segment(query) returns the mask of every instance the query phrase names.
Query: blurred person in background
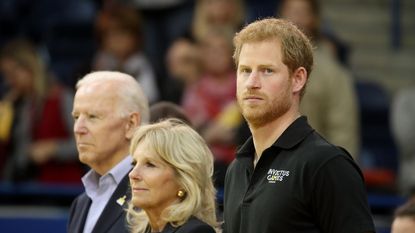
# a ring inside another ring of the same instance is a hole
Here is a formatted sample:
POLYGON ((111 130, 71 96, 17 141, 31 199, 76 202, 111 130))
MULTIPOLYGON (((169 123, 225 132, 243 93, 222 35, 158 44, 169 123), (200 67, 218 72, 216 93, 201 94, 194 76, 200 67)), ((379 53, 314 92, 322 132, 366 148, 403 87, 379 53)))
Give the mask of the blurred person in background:
POLYGON ((147 58, 143 51, 142 21, 138 13, 135 9, 119 3, 105 4, 98 13, 96 21, 96 28, 98 36, 99 47, 92 64, 92 70, 115 70, 129 74, 137 79, 142 87, 150 103, 156 102, 160 97, 159 89, 157 83, 157 79, 152 65, 147 58))
POLYGON ((391 128, 399 150, 399 186, 400 190, 403 195, 414 195, 415 193, 415 143, 415 87, 410 87, 401 90, 397 93, 392 103, 391 110, 391 128))
POLYGON ((124 2, 135 8, 139 12, 143 20, 142 28, 143 44, 143 50, 148 57, 154 68, 157 76, 160 89, 160 99, 177 102, 175 96, 171 96, 172 88, 171 78, 169 80, 165 63, 165 59, 168 49, 174 41, 183 36, 189 30, 192 21, 193 13, 193 9, 195 4, 195 0, 121 0, 124 2))
POLYGON ((409 200, 408 202, 398 207, 395 212, 394 217, 394 218, 391 229, 391 233, 415 233, 415 201, 413 200, 409 200))
POLYGON ((162 120, 164 120, 170 118, 174 118, 179 119, 190 126, 191 126, 191 124, 190 119, 189 119, 181 106, 171 102, 165 101, 160 101, 150 106, 150 123, 156 123, 162 120))
POLYGON ((213 29, 205 35, 200 43, 202 58, 202 74, 198 80, 191 85, 186 87, 183 97, 182 105, 187 115, 190 119, 193 125, 206 141, 213 153, 215 158, 215 179, 216 185, 223 187, 223 180, 227 165, 233 160, 236 147, 234 141, 236 128, 240 123, 242 119, 236 104, 235 91, 236 93, 236 79, 232 57, 232 45, 231 38, 233 33, 223 29, 213 29))
POLYGON ((129 150, 130 141, 137 127, 149 121, 149 112, 148 101, 140 85, 132 76, 118 72, 101 71, 90 73, 77 82, 72 115, 75 121, 73 128, 79 154, 79 160, 92 169, 81 178, 85 188, 85 192, 78 196, 71 205, 67 229, 69 233, 112 233, 129 232, 125 220, 125 211, 126 203, 130 196, 128 189, 128 173, 132 168, 129 150))
POLYGON ((219 225, 216 219, 215 192, 212 180, 213 168, 213 156, 202 137, 193 129, 179 120, 174 118, 157 123, 140 127, 134 135, 132 140, 130 152, 133 159, 134 169, 129 173, 132 196, 127 215, 132 232, 139 233, 159 232, 164 233, 172 232, 183 233, 215 233, 215 230, 219 225))
POLYGON ((169 100, 175 103, 181 103, 184 89, 191 85, 199 79, 201 75, 201 57, 200 50, 198 45, 195 40, 189 37, 183 36, 172 42, 171 46, 168 49, 166 59, 167 74, 169 79, 169 89, 164 91, 169 100))
POLYGON ((354 159, 358 159, 360 143, 360 131, 358 105, 357 94, 354 85, 354 81, 350 72, 337 61, 335 55, 331 41, 326 39, 321 32, 321 24, 320 7, 317 0, 281 0, 279 8, 278 16, 291 21, 297 25, 310 39, 316 48, 314 51, 315 64, 307 88, 300 109, 303 114, 307 116, 311 126, 314 128, 332 143, 336 145, 341 146, 348 150, 354 159))
POLYGON ((73 100, 73 94, 58 83, 48 74, 47 69, 37 50, 28 40, 14 40, 7 43, 3 48, 0 55, 0 70, 8 89, 1 97, 0 104, 0 140, 4 150, 2 156, 6 162, 2 170, 4 181, 37 181, 45 183, 79 183, 81 177, 84 173, 84 167, 78 162, 75 141, 71 131, 73 123, 71 116, 71 111, 73 100))
POLYGON ((164 93, 170 101, 177 102, 183 101, 183 89, 187 89, 187 86, 199 78, 201 70, 200 69, 199 57, 203 56, 198 50, 201 42, 205 40, 204 37, 212 31, 219 30, 228 31, 231 35, 241 28, 244 22, 245 10, 243 0, 196 0, 194 5, 193 16, 190 27, 178 38, 172 42, 167 51, 166 60, 167 76, 175 80, 168 79, 165 85, 168 85, 168 88, 164 88, 164 93), (170 89, 175 86, 174 90, 170 89))
POLYGON ((243 26, 245 18, 245 9, 243 0, 196 0, 196 4, 193 18, 192 27, 192 34, 194 38, 198 41, 202 41, 204 37, 208 33, 213 30, 222 29, 229 30, 233 33, 238 31, 243 26))

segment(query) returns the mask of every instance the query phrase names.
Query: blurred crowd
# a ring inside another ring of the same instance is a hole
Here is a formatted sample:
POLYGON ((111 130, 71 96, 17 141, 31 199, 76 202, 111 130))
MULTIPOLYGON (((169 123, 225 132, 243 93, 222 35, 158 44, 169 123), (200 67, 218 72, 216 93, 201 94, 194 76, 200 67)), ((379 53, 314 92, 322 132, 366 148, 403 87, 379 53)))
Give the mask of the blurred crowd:
POLYGON ((233 160, 236 148, 249 136, 249 131, 235 101, 236 77, 232 56, 233 52, 232 39, 235 32, 254 19, 275 16, 291 20, 310 37, 315 47, 315 64, 301 107, 303 113, 315 129, 333 143, 346 148, 362 168, 372 188, 390 192, 409 194, 415 185, 415 176, 410 168, 415 160, 413 141, 414 90, 405 90, 391 105, 391 126, 388 119, 383 127, 393 126, 389 143, 398 146, 397 150, 390 150, 389 156, 397 159, 398 166, 377 167, 375 162, 369 163, 367 157, 372 158, 373 150, 369 152, 362 134, 366 129, 361 115, 367 110, 362 108, 362 96, 355 75, 349 70, 347 60, 349 47, 328 28, 323 28, 323 19, 318 1, 306 0, 256 1, 252 0, 77 0, 42 0, 38 1, 20 0, 3 0, 0 4, 0 173, 1 181, 11 183, 26 182, 79 184, 87 168, 79 163, 73 135, 73 121, 71 116, 74 86, 77 80, 91 71, 104 70, 114 70, 127 73, 138 79, 152 106, 166 102, 173 105, 205 139, 215 157, 215 186, 222 188, 227 165, 233 160))

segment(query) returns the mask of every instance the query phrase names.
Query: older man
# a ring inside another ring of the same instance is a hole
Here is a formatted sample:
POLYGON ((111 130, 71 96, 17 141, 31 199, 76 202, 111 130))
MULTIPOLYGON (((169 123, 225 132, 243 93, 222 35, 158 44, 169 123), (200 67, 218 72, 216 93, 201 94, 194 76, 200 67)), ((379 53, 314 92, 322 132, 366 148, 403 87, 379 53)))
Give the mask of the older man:
POLYGON ((75 121, 74 130, 80 161, 92 168, 82 179, 86 192, 77 197, 71 206, 68 227, 68 233, 93 233, 129 232, 125 223, 125 213, 123 208, 128 198, 128 172, 132 169, 129 153, 129 144, 134 131, 140 124, 147 122, 149 118, 148 101, 137 81, 129 75, 117 72, 100 71, 91 73, 79 80, 76 86, 77 90, 75 95, 72 115, 75 121))

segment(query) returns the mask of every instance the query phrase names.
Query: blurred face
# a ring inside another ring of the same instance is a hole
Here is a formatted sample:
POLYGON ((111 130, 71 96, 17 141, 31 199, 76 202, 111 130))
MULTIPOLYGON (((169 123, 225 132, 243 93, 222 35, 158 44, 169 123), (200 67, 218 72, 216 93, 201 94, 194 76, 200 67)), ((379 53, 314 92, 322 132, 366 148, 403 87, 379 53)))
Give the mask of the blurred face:
POLYGON ((275 40, 247 43, 242 46, 237 69, 237 99, 243 115, 250 124, 255 127, 260 127, 278 118, 286 113, 292 106, 292 87, 291 80, 288 68, 282 61, 282 55, 279 42, 275 40))
POLYGON ((236 13, 236 1, 234 0, 207 0, 205 1, 206 7, 206 12, 208 16, 209 21, 214 24, 218 24, 218 25, 231 23, 236 13))
POLYGON ((415 233, 415 220, 414 218, 406 217, 397 217, 393 222, 392 226, 391 233, 415 233))
POLYGON ((33 85, 33 78, 31 72, 28 70, 19 65, 18 63, 11 59, 6 58, 2 58, 0 62, 0 69, 3 76, 7 84, 10 88, 15 89, 21 91, 26 91, 30 90, 33 85))
POLYGON ((134 52, 135 52, 137 42, 137 38, 132 34, 124 30, 112 29, 107 32, 105 36, 103 41, 105 50, 107 51, 119 59, 125 59, 134 52))
POLYGON ((199 55, 196 46, 190 42, 185 40, 179 40, 174 43, 170 48, 168 52, 167 58, 167 62, 169 73, 175 78, 181 79, 186 82, 191 82, 198 78, 199 72, 199 64, 200 66, 199 55))
POLYGON ((145 142, 140 142, 133 154, 134 168, 129 174, 132 192, 132 202, 134 206, 142 208, 147 212, 152 212, 158 215, 167 207, 179 200, 177 193, 180 189, 180 188, 176 180, 175 172, 172 167, 162 160, 160 156, 147 146, 145 142))
POLYGON ((127 137, 127 132, 126 128, 128 123, 128 117, 122 117, 118 110, 119 108, 118 98, 114 92, 114 88, 109 85, 105 86, 96 83, 83 86, 75 93, 73 110, 72 114, 74 119, 74 130, 80 161, 88 165, 100 174, 103 175, 120 161, 121 158, 128 154, 129 144, 127 137))
POLYGON ((304 31, 309 37, 316 28, 318 24, 317 18, 314 14, 310 5, 307 0, 286 0, 282 6, 281 11, 281 17, 291 21, 304 31))
POLYGON ((225 39, 220 36, 216 35, 209 35, 203 43, 202 56, 204 67, 207 72, 213 74, 223 74, 228 72, 233 68, 232 61, 232 52, 229 44, 225 39))

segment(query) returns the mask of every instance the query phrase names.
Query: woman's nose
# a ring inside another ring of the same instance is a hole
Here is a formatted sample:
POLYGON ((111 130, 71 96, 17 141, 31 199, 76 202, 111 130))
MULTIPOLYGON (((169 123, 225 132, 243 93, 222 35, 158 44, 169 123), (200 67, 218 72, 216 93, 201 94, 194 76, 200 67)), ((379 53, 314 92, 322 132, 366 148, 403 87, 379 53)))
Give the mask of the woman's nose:
POLYGON ((141 178, 140 174, 139 173, 139 169, 137 165, 136 164, 130 172, 129 175, 130 180, 131 179, 140 180, 141 178))

